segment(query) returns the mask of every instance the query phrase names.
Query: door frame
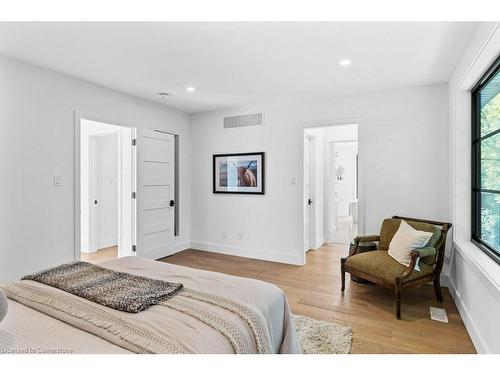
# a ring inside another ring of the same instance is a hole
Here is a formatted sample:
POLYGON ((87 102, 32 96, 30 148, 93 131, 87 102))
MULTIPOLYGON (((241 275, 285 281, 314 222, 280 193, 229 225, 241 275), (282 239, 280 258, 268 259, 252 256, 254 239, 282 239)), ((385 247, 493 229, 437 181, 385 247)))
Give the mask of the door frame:
MULTIPOLYGON (((309 197, 305 197, 305 179, 303 182, 303 191, 302 189, 303 197, 303 221, 306 215, 305 206, 305 200, 310 198, 312 202, 309 206, 309 221, 310 225, 309 232, 309 248, 303 248, 303 254, 316 247, 316 210, 316 204, 316 137, 309 134, 304 134, 304 142, 309 142, 309 178, 310 192, 309 197)), ((306 234, 305 222, 303 222, 303 245, 306 234)), ((305 165, 305 158, 303 161, 303 176, 305 177, 304 167, 305 165)), ((303 152, 303 159, 305 156, 305 152, 303 152)))
POLYGON ((88 203, 89 211, 89 223, 88 227, 89 247, 94 251, 98 251, 98 223, 99 221, 97 208, 92 205, 90 195, 94 199, 101 200, 98 196, 98 181, 96 181, 98 174, 97 168, 98 150, 98 141, 97 136, 89 136, 88 150, 89 168, 89 173, 88 177, 89 185, 89 199, 88 203))
MULTIPOLYGON (((81 129, 81 121, 84 120, 99 122, 110 125, 133 129, 135 127, 130 124, 119 123, 92 115, 88 115, 75 109, 73 112, 73 131, 74 129, 73 140, 74 157, 73 178, 74 187, 73 191, 74 213, 74 260, 81 260, 81 191, 80 187, 81 179, 81 129)), ((119 223, 121 220, 121 204, 119 204, 118 210, 120 214, 119 217, 119 223)), ((121 241, 121 233, 118 233, 118 241, 121 241)), ((119 193, 120 203, 121 201, 121 187, 119 193)))
MULTIPOLYGON (((366 166, 367 156, 365 143, 366 141, 366 123, 363 117, 344 118, 311 122, 306 122, 302 123, 302 133, 300 139, 299 149, 302 153, 299 169, 302 173, 300 178, 304 179, 304 138, 306 130, 312 128, 320 128, 352 124, 358 124, 358 190, 358 235, 364 235, 366 226, 366 166)), ((302 214, 300 220, 301 224, 300 247, 299 257, 302 265, 306 265, 306 254, 303 250, 304 238, 304 207, 303 203, 304 189, 304 185, 302 182, 298 196, 298 201, 300 205, 302 214)))

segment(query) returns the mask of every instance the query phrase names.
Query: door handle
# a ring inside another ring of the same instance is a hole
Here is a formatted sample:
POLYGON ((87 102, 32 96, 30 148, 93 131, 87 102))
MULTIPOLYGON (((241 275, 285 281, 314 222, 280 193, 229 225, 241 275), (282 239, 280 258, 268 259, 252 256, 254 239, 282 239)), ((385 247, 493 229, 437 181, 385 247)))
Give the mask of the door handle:
POLYGON ((97 204, 97 200, 94 200, 94 204, 97 204))
POLYGON ((169 205, 170 207, 174 207, 175 205, 175 201, 174 200, 170 200, 169 205))
POLYGON ((309 198, 308 201, 308 205, 311 205, 313 201, 309 198))

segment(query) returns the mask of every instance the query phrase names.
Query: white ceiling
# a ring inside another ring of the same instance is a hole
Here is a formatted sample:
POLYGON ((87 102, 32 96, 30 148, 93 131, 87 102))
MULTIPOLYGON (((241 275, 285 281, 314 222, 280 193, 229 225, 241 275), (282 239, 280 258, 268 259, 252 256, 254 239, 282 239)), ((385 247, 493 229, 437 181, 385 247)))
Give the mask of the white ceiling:
POLYGON ((15 58, 192 113, 240 105, 256 105, 283 100, 307 101, 340 95, 409 86, 446 82, 477 27, 477 23, 444 22, 440 23, 334 23, 0 23, 0 53, 15 58), (338 63, 343 58, 352 59, 352 66, 341 68, 338 63), (162 90, 173 95, 161 102, 156 94, 162 90), (189 84, 197 89, 193 94, 185 91, 189 84))

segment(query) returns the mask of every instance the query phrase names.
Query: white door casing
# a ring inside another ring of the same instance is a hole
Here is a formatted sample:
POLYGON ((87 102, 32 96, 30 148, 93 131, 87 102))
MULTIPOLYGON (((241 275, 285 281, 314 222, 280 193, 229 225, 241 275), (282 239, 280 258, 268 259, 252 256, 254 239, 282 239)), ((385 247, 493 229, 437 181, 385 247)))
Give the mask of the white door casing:
POLYGON ((136 211, 136 255, 153 259, 157 259, 169 255, 169 247, 172 243, 174 238, 175 194, 175 139, 174 135, 154 130, 136 129, 136 161, 137 165, 136 176, 136 197, 135 201, 136 211))
POLYGON ((308 251, 310 248, 310 206, 307 201, 310 195, 310 183, 309 179, 310 175, 310 162, 309 157, 310 155, 309 150, 310 142, 308 138, 304 136, 304 192, 303 196, 304 212, 304 241, 303 248, 304 246, 304 251, 308 251))
POLYGON ((88 252, 96 252, 98 249, 98 207, 96 202, 98 202, 98 183, 97 179, 98 159, 98 139, 91 135, 88 140, 88 155, 89 161, 88 165, 89 169, 88 178, 88 183, 89 187, 88 194, 89 194, 88 199, 89 212, 88 221, 89 219, 88 228, 88 235, 89 239, 88 244, 88 252))
POLYGON ((315 219, 314 204, 314 191, 315 187, 314 180, 314 138, 309 136, 304 136, 304 192, 303 196, 304 212, 304 242, 303 246, 305 252, 315 247, 314 245, 315 241, 315 231, 314 223, 315 219))

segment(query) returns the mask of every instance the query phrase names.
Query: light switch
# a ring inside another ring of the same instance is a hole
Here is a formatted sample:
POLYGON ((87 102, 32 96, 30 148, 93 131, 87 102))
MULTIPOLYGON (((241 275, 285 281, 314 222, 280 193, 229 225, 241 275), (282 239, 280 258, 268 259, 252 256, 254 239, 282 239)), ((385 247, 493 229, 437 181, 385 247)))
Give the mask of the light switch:
POLYGON ((56 186, 61 186, 62 184, 62 176, 54 176, 54 180, 53 185, 56 186))

